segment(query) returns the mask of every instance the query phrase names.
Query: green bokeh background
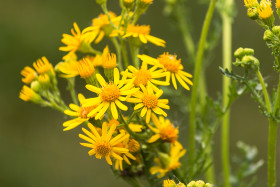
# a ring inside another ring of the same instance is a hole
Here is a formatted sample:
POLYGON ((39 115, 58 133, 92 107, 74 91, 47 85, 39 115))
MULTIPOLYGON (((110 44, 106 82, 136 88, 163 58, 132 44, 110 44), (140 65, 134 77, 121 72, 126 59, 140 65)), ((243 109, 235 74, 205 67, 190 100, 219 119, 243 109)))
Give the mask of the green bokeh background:
MULTIPOLYGON (((74 21, 82 28, 90 24, 90 20, 98 15, 102 10, 96 6, 94 0, 84 0, 80 1, 68 0, 0 0, 0 76, 1 80, 0 107, 0 186, 10 187, 19 186, 23 187, 78 186, 82 187, 91 186, 115 186, 128 186, 124 182, 113 176, 106 162, 88 156, 87 149, 79 145, 78 133, 80 133, 80 129, 76 129, 69 132, 62 132, 62 124, 65 119, 63 115, 48 108, 42 108, 36 105, 21 101, 18 97, 22 85, 20 72, 25 65, 31 66, 34 61, 42 56, 46 56, 53 64, 59 62, 64 53, 57 50, 62 45, 60 41, 62 33, 69 33, 74 21)), ((266 160, 268 125, 267 121, 259 112, 256 105, 247 94, 234 103, 232 109, 230 135, 230 147, 231 155, 238 154, 236 147, 236 141, 241 140, 251 145, 256 145, 259 150, 258 158, 266 160)), ((270 55, 270 51, 262 40, 263 30, 255 23, 246 17, 246 10, 242 1, 236 1, 238 13, 235 19, 233 27, 233 49, 240 47, 251 47, 255 49, 255 53, 261 62, 262 73, 268 81, 270 90, 277 85, 277 77, 272 68, 273 59, 270 55)), ((156 56, 165 50, 176 54, 184 60, 187 56, 179 32, 170 25, 162 13, 163 7, 163 1, 156 0, 145 15, 141 18, 140 22, 151 25, 153 35, 165 39, 167 47, 162 49, 149 45, 151 55, 156 56)), ((222 76, 217 67, 222 64, 222 47, 220 42, 214 53, 213 62, 207 70, 207 86, 211 96, 216 97, 217 91, 221 89, 222 76)), ((199 7, 194 1, 191 9, 195 10, 190 15, 190 19, 196 24, 195 37, 198 37, 207 6, 199 7)), ((215 138, 215 156, 217 179, 221 178, 219 133, 215 138)), ((187 121, 180 120, 181 116, 176 114, 176 107, 169 112, 175 113, 172 118, 178 118, 178 121, 182 121, 180 135, 186 145, 187 121)), ((266 186, 266 161, 264 166, 259 170, 257 187, 266 186)), ((109 0, 109 7, 119 12, 117 0, 109 0)), ((187 62, 183 62, 188 72, 193 71, 187 62)), ((280 179, 279 158, 277 165, 278 171, 277 178, 280 179)), ((60 86, 64 88, 65 84, 62 80, 60 86)), ((280 150, 278 143, 277 158, 280 150)), ((185 96, 190 97, 190 91, 185 96)), ((102 43, 100 50, 106 43, 102 43)), ((65 94, 66 98, 70 97, 65 94)))

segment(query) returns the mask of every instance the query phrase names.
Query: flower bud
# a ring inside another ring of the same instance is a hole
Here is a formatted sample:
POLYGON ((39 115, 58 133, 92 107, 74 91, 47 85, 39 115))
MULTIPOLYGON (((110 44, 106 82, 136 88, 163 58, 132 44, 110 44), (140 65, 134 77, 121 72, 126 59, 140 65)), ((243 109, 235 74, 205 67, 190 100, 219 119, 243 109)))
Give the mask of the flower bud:
POLYGON ((244 55, 244 49, 241 47, 239 48, 234 52, 234 56, 239 59, 241 59, 244 55))
POLYGON ((48 89, 51 85, 50 79, 48 75, 49 74, 41 74, 40 76, 39 74, 38 80, 40 84, 43 89, 48 89))
POLYGON ((204 181, 200 180, 195 182, 197 183, 196 184, 195 183, 196 187, 204 187, 205 184, 204 181))
POLYGON ((134 5, 134 0, 121 0, 121 4, 126 8, 128 9, 132 9, 134 5))
POLYGON ((280 26, 275 26, 272 28, 272 32, 277 35, 279 36, 280 34, 280 26))
POLYGON ((259 16, 258 12, 256 8, 249 8, 247 11, 247 15, 250 19, 255 20, 259 18, 259 16))
POLYGON ((39 91, 40 93, 41 87, 41 83, 40 85, 39 81, 36 80, 32 82, 31 85, 31 89, 38 93, 39 91))
POLYGON ((259 64, 260 64, 258 59, 253 56, 244 56, 242 59, 242 61, 244 64, 245 65, 248 67, 254 69, 252 70, 257 70, 259 68, 259 64))
POLYGON ((264 32, 263 40, 266 41, 271 41, 274 35, 273 32, 272 33, 269 29, 264 32))
POLYGON ((209 183, 207 183, 203 186, 206 187, 213 187, 213 185, 209 183))

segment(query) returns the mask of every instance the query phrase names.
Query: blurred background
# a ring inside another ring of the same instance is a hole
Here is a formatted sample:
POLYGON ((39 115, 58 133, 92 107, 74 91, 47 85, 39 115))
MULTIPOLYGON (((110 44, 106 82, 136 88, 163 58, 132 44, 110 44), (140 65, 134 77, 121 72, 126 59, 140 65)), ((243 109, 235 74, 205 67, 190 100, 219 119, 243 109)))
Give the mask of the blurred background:
MULTIPOLYGON (((82 187, 91 186, 128 186, 122 180, 118 180, 111 172, 107 163, 88 156, 87 149, 79 145, 79 137, 80 129, 76 129, 69 132, 62 132, 62 124, 65 120, 62 114, 47 108, 42 108, 36 105, 21 101, 18 96, 22 86, 20 71, 26 66, 31 66, 34 61, 45 55, 53 65, 59 62, 65 53, 58 51, 63 33, 70 33, 73 22, 77 22, 81 29, 91 24, 91 19, 97 16, 102 11, 93 0, 76 1, 72 0, 0 0, 0 75, 1 85, 0 98, 0 186, 11 187, 18 186, 25 187, 64 186, 71 187, 78 186, 82 187)), ((248 94, 238 99, 233 105, 231 117, 230 138, 231 145, 230 150, 232 155, 239 154, 236 145, 237 141, 241 140, 250 145, 254 145, 259 149, 258 159, 266 159, 268 123, 258 110, 257 105, 248 94)), ((262 39, 263 31, 256 23, 247 18, 243 1, 236 1, 237 13, 233 27, 233 51, 241 46, 254 48, 256 56, 260 60, 262 73, 270 85, 269 89, 276 87, 277 79, 272 67, 273 61, 269 50, 262 39)), ((167 47, 163 49, 150 45, 150 53, 155 57, 164 51, 175 53, 183 60, 185 68, 188 72, 193 72, 192 68, 186 61, 187 57, 180 33, 175 27, 171 25, 163 15, 164 0, 156 0, 145 15, 141 17, 140 23, 150 24, 152 30, 151 34, 167 41, 167 47)), ((222 76, 218 68, 222 63, 222 49, 221 40, 214 52, 213 60, 206 73, 208 89, 212 97, 217 97, 217 92, 221 90, 222 76)), ((190 5, 193 10, 190 19, 195 25, 193 32, 198 39, 207 6, 199 6, 195 1, 190 5)), ((177 110, 173 108, 171 117, 179 120, 181 127, 180 136, 187 145, 186 138, 188 121, 175 114, 177 110)), ((215 157, 217 180, 221 176, 219 140, 219 131, 215 137, 215 157)), ((253 186, 260 187, 266 186, 266 160, 264 166, 258 171, 258 182, 253 186)), ((114 9, 119 15, 118 1, 109 0, 109 9, 114 9)), ((60 87, 65 88, 65 81, 60 79, 60 87)), ((279 180, 280 178, 279 158, 277 164, 279 180)), ((99 50, 103 49, 106 43, 101 43, 99 50)), ((66 100, 70 97, 64 93, 66 100)), ((278 140, 278 157, 280 149, 278 140)), ((186 92, 188 98, 191 92, 186 92)))

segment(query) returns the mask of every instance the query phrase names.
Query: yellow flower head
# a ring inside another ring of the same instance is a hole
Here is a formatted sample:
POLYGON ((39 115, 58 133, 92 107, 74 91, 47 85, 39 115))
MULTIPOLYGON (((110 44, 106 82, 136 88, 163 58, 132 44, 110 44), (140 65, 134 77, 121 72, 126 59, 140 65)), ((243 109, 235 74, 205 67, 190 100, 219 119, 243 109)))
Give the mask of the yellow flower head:
POLYGON ((167 119, 165 119, 161 116, 160 115, 159 119, 155 116, 157 115, 152 115, 152 119, 154 124, 155 124, 156 128, 149 125, 149 128, 156 134, 151 137, 148 141, 150 143, 152 143, 160 139, 166 142, 173 143, 178 140, 178 132, 179 134, 178 128, 175 128, 171 122, 167 119))
POLYGON ((35 69, 39 74, 43 74, 46 73, 50 75, 48 76, 53 76, 55 75, 53 67, 47 59, 46 57, 42 57, 42 58, 37 60, 37 61, 33 63, 33 65, 35 69))
POLYGON ((23 100, 24 101, 31 101, 35 103, 40 103, 42 100, 41 96, 39 95, 35 92, 29 87, 25 85, 24 85, 21 91, 20 92, 19 98, 23 100))
POLYGON ((280 9, 280 0, 276 0, 276 5, 277 9, 280 9))
POLYGON ((78 66, 78 62, 75 60, 70 60, 72 61, 61 62, 56 65, 55 70, 59 72, 61 77, 65 78, 69 78, 78 76, 79 74, 77 67, 78 66))
POLYGON ((273 11, 271 7, 271 1, 267 0, 262 0, 260 3, 260 4, 257 9, 258 11, 259 17, 264 20, 268 19, 269 18, 273 15, 273 11))
POLYGON ((87 107, 82 107, 82 103, 83 105, 86 99, 82 94, 78 94, 78 98, 81 106, 78 106, 74 104, 70 104, 69 107, 73 110, 68 110, 68 109, 64 111, 65 114, 71 116, 71 117, 75 117, 75 119, 70 120, 63 123, 63 126, 66 127, 62 130, 65 131, 70 130, 76 127, 84 122, 89 120, 90 119, 88 115, 90 111, 94 109, 97 106, 87 107))
POLYGON ((177 56, 175 55, 170 55, 169 53, 165 53, 161 55, 156 59, 146 55, 138 55, 138 56, 143 62, 144 63, 160 67, 161 68, 166 72, 167 72, 167 82, 170 82, 170 78, 172 78, 172 82, 175 89, 177 90, 177 85, 176 78, 179 82, 185 89, 190 90, 189 86, 188 87, 187 83, 190 85, 194 85, 193 84, 189 78, 193 77, 192 76, 192 75, 188 73, 183 71, 183 66, 181 63, 181 59, 177 59, 177 56))
POLYGON ((137 103, 137 104, 134 108, 134 110, 142 109, 141 110, 140 116, 143 117, 146 115, 146 123, 149 123, 151 116, 152 112, 159 115, 164 115, 166 118, 167 114, 160 108, 169 109, 170 107, 166 104, 168 104, 168 100, 166 99, 159 99, 159 98, 163 93, 162 89, 161 91, 160 89, 155 95, 151 86, 144 87, 143 85, 140 85, 140 87, 143 92, 140 91, 134 94, 133 96, 137 98, 128 98, 127 101, 133 103, 137 103))
POLYGON ((49 88, 50 84, 51 86, 50 76, 49 78, 48 74, 41 74, 40 76, 39 74, 38 81, 43 88, 49 88))
POLYGON ((256 7, 259 5, 258 0, 244 0, 244 3, 247 8, 251 8, 256 7))
POLYGON ((90 77, 94 75, 95 71, 95 67, 94 66, 93 61, 92 61, 88 58, 86 57, 79 61, 78 66, 77 64, 77 69, 79 73, 80 77, 85 79, 90 77))
POLYGON ((179 142, 175 142, 174 144, 171 144, 169 155, 161 154, 160 155, 161 159, 157 158, 154 160, 157 165, 150 168, 150 172, 152 175, 157 174, 158 174, 159 179, 160 178, 166 175, 167 172, 170 171, 174 170, 180 167, 181 165, 179 161, 179 160, 186 152, 186 151, 179 142))
POLYGON ((113 134, 116 128, 116 125, 114 125, 108 130, 108 126, 104 123, 103 122, 102 129, 102 135, 100 136, 96 128, 90 123, 88 123, 89 131, 84 128, 82 128, 83 131, 87 136, 80 134, 79 135, 80 138, 88 142, 89 143, 79 143, 83 146, 91 148, 91 150, 87 153, 91 156, 95 154, 95 156, 98 160, 104 157, 109 165, 113 165, 112 164, 111 156, 117 160, 123 160, 123 158, 118 154, 124 153, 128 153, 128 149, 118 146, 119 142, 120 143, 130 135, 126 135, 123 133, 113 137, 113 134))
POLYGON ((32 68, 28 66, 27 66, 21 71, 21 75, 25 78, 22 78, 22 82, 26 83, 24 84, 29 84, 37 78, 37 74, 35 70, 32 68))
POLYGON ((86 35, 82 34, 76 22, 74 22, 73 27, 74 25, 74 29, 71 29, 71 31, 72 35, 67 34, 63 34, 63 38, 62 38, 61 42, 65 44, 67 46, 60 47, 59 50, 64 51, 77 52, 75 51, 79 50, 83 51, 85 46, 90 44, 93 40, 92 40, 88 37, 86 35))
MULTIPOLYGON (((150 35, 150 26, 148 25, 128 25, 126 34, 122 37, 125 38, 130 37, 137 38, 141 41, 139 42, 146 44, 148 42, 150 42, 158 46, 165 47, 165 41, 161 39, 150 35)), ((124 32, 121 32, 121 34, 124 34, 124 32)))
POLYGON ((127 145, 128 145, 128 148, 130 152, 134 153, 139 151, 140 150, 140 146, 139 142, 134 139, 130 139, 127 145))
MULTIPOLYGON (((128 124, 129 128, 134 132, 141 132, 143 128, 143 125, 135 124, 131 122, 131 123, 128 124)), ((103 122, 108 124, 106 125, 109 127, 113 125, 114 124, 116 124, 118 130, 124 130, 124 128, 123 127, 119 127, 120 124, 119 121, 113 118, 111 119, 109 119, 108 122, 103 122)), ((125 117, 124 117, 125 119, 127 118, 125 117)))
POLYGON ((172 180, 166 179, 168 180, 164 180, 163 183, 163 187, 177 187, 176 183, 172 180))
MULTIPOLYGON (((119 154, 128 165, 131 165, 131 161, 130 163, 129 158, 133 160, 137 160, 136 159, 131 153, 127 152, 123 153, 121 153, 119 154)), ((128 133, 125 139, 121 142, 118 145, 118 146, 129 150, 130 152, 128 144, 129 140, 129 135, 128 133)), ((122 160, 116 160, 115 163, 115 169, 118 170, 123 170, 123 165, 122 160)), ((126 134, 127 133, 120 133, 122 134, 126 134)))
POLYGON ((158 91, 158 88, 153 84, 167 86, 170 84, 168 83, 169 82, 156 80, 157 78, 161 78, 166 77, 167 74, 161 70, 157 70, 157 68, 159 67, 155 66, 149 69, 147 68, 147 64, 143 64, 140 69, 136 69, 136 68, 132 66, 128 66, 128 70, 131 71, 127 73, 127 77, 131 79, 127 81, 129 82, 131 81, 134 85, 136 87, 140 87, 141 84, 145 86, 149 85, 150 83, 154 91, 158 91))
MULTIPOLYGON (((95 43, 99 43, 103 38, 105 35, 108 36, 110 35, 113 30, 113 28, 110 24, 110 22, 107 15, 103 14, 100 14, 98 17, 93 19, 92 22, 92 26, 88 27, 87 28, 83 30, 83 34, 85 34, 91 41, 95 40, 95 43)), ((110 11, 109 10, 109 14, 112 21, 114 25, 118 25, 120 21, 120 17, 117 17, 116 14, 110 11)))
POLYGON ((114 82, 109 82, 108 84, 100 74, 96 74, 96 77, 98 81, 101 86, 101 88, 96 87, 92 85, 86 85, 86 88, 91 91, 97 94, 98 96, 94 98, 87 99, 85 104, 82 106, 87 107, 97 105, 97 108, 93 110, 89 113, 89 116, 92 116, 99 112, 95 117, 95 119, 100 119, 104 114, 107 110, 110 107, 113 117, 113 118, 118 119, 118 114, 117 107, 122 110, 126 111, 129 108, 120 102, 126 100, 125 96, 130 95, 134 93, 139 89, 135 88, 131 88, 134 86, 132 84, 128 84, 124 85, 126 77, 124 76, 120 81, 120 76, 119 71, 116 67, 114 70, 114 82))
POLYGON ((112 69, 116 67, 117 65, 116 54, 112 53, 111 54, 107 45, 106 47, 103 51, 102 58, 102 64, 103 68, 108 69, 112 69))

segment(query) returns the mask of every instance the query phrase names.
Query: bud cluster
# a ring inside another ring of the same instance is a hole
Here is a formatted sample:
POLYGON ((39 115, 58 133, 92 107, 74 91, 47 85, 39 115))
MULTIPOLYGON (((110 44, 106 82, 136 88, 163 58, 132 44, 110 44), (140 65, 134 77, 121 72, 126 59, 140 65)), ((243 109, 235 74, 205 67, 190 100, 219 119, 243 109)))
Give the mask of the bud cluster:
POLYGON ((250 48, 238 48, 234 53, 235 58, 236 56, 236 62, 233 62, 233 66, 234 65, 238 67, 240 66, 244 68, 249 69, 258 70, 259 66, 259 60, 253 56, 254 54, 254 50, 250 48))

